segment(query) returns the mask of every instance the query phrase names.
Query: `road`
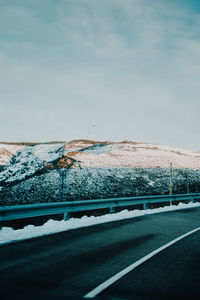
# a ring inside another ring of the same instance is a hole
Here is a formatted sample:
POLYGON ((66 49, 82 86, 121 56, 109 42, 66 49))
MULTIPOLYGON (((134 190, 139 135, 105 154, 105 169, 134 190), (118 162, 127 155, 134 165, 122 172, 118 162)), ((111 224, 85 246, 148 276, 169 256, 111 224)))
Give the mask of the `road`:
MULTIPOLYGON (((169 212, 102 224, 33 239, 6 245, 0 247, 0 271, 1 277, 0 284, 0 299, 81 299, 92 290, 125 268, 167 243, 200 226, 200 208, 191 209, 169 212)), ((112 284, 95 297, 95 299, 110 299, 114 300, 137 299, 185 299, 200 299, 200 229, 172 245, 148 260, 112 284)))

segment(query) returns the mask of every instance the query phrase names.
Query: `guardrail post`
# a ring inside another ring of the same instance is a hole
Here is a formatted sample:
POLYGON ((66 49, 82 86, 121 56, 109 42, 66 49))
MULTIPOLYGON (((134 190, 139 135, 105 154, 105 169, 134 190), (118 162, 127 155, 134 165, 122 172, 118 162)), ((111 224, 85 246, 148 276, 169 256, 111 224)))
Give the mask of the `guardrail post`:
POLYGON ((116 212, 116 211, 115 207, 110 207, 110 212, 111 214, 116 212))
POLYGON ((144 210, 148 209, 148 204, 146 203, 143 204, 143 208, 144 210))
POLYGON ((64 221, 66 221, 70 219, 70 215, 69 212, 65 212, 64 215, 64 221))

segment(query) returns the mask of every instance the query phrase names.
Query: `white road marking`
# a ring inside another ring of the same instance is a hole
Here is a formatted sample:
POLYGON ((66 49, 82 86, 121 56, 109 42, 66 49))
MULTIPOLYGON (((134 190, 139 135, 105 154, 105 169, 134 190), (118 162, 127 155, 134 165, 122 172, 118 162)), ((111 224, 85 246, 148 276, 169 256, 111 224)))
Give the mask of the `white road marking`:
POLYGON ((177 238, 166 244, 155 250, 150 253, 132 264, 113 276, 104 282, 88 293, 83 297, 85 298, 93 298, 99 294, 104 290, 115 282, 134 269, 143 263, 162 251, 172 245, 184 238, 199 230, 200 230, 200 227, 197 228, 177 238))

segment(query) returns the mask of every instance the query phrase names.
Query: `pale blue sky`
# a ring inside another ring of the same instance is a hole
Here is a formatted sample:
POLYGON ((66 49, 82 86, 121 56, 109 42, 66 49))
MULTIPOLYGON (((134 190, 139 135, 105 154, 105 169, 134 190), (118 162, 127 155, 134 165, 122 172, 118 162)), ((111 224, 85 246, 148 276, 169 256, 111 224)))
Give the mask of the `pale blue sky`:
POLYGON ((66 140, 89 137, 89 123, 95 124, 92 133, 93 139, 121 141, 125 139, 148 142, 200 150, 199 128, 200 122, 199 114, 200 108, 200 1, 180 0, 32 0, 0 0, 0 141, 33 141, 66 140))

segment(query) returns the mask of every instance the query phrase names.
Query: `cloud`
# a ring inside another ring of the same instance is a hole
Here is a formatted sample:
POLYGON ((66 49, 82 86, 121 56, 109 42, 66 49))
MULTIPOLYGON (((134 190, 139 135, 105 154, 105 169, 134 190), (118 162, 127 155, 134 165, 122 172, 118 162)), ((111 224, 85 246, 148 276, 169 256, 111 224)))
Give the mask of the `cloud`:
MULTIPOLYGON (((197 138, 197 130, 199 123, 197 114, 200 108, 199 99, 200 60, 199 15, 178 1, 171 1, 123 0, 95 1, 83 0, 73 1, 66 1, 28 1, 19 1, 11 6, 4 4, 1 10, 0 67, 0 104, 16 124, 22 124, 18 132, 9 130, 9 139, 30 139, 33 135, 35 139, 53 139, 86 135, 88 120, 92 118, 97 125, 96 138, 122 139, 126 137, 169 144, 176 142, 178 146, 190 147, 183 136, 182 132, 197 138), (67 132, 62 132, 63 128, 67 128, 67 132), (45 117, 45 125, 42 129, 45 117)), ((1 122, 5 140, 8 136, 7 128, 11 128, 5 118, 1 122)), ((193 147, 200 147, 198 141, 193 141, 193 147)))

